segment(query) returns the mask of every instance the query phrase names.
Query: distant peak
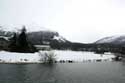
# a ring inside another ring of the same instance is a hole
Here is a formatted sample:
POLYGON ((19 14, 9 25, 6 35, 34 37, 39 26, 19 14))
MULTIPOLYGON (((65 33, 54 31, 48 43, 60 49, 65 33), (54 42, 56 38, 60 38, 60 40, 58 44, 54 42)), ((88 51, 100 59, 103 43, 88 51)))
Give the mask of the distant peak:
POLYGON ((95 42, 97 44, 101 44, 105 43, 112 44, 125 44, 125 35, 119 35, 115 36, 105 37, 95 42))

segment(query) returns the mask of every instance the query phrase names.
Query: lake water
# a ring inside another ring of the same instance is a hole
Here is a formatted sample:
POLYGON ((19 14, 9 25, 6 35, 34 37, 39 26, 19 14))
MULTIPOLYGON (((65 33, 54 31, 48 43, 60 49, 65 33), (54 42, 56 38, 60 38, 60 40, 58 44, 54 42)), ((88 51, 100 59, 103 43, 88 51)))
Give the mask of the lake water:
POLYGON ((125 62, 89 62, 85 63, 57 63, 53 65, 41 64, 0 64, 0 83, 125 83, 125 62))

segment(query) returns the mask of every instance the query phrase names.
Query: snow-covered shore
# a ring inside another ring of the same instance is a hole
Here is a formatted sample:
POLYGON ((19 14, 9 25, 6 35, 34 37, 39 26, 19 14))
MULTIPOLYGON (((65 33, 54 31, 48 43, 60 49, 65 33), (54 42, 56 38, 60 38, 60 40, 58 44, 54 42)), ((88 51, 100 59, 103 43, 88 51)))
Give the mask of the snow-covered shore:
POLYGON ((38 56, 38 53, 20 53, 10 52, 4 51, 0 51, 0 63, 38 63, 39 61, 40 56, 38 56))
MULTIPOLYGON (((58 50, 53 50, 54 54, 56 55, 55 57, 57 62, 66 61, 64 62, 68 61, 79 62, 94 61, 100 60, 103 61, 111 61, 115 56, 111 54, 106 54, 102 55, 98 54, 94 54, 93 52, 86 52, 78 51, 80 52, 76 51, 72 51, 66 50, 68 51, 58 50)), ((40 51, 40 55, 38 52, 34 53, 20 53, 10 52, 4 51, 0 51, 0 63, 44 63, 41 61, 45 54, 45 53, 49 53, 51 51, 40 51)))
POLYGON ((109 53, 101 55, 102 54, 96 54, 92 52, 88 52, 76 51, 55 51, 56 56, 57 55, 56 59, 57 57, 57 61, 65 60, 66 61, 70 60, 76 62, 80 62, 93 61, 101 60, 104 61, 111 61, 113 57, 114 59, 115 56, 114 55, 109 53))

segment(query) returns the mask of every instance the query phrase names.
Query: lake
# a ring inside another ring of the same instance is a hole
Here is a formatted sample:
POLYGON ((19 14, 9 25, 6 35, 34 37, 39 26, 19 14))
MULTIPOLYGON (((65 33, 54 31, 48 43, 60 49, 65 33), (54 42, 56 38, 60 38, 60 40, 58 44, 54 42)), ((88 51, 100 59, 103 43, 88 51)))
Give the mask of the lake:
POLYGON ((125 62, 121 62, 109 61, 110 62, 106 61, 108 62, 95 62, 77 63, 56 63, 52 65, 42 64, 0 64, 0 83, 125 83, 125 62))

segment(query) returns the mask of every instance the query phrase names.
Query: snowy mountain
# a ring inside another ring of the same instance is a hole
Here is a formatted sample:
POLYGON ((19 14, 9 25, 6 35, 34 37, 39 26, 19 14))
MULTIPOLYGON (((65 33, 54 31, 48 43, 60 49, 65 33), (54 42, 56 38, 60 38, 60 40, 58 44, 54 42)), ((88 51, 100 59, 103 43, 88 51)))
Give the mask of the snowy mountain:
MULTIPOLYGON (((52 40, 53 41, 57 41, 59 43, 64 43, 68 42, 66 39, 59 35, 59 33, 55 31, 47 29, 48 28, 38 27, 40 26, 36 26, 32 25, 34 26, 25 26, 27 30, 27 35, 30 42, 35 45, 46 44, 50 44, 52 40)), ((13 32, 19 33, 21 30, 22 26, 18 26, 18 28, 10 26, 0 26, 0 36, 3 37, 11 37, 13 34, 13 32)))
POLYGON ((120 45, 125 44, 125 35, 121 35, 123 36, 116 36, 106 37, 99 40, 94 43, 98 44, 102 44, 104 43, 111 44, 120 45))
POLYGON ((50 31, 38 31, 36 32, 30 32, 27 34, 28 38, 29 39, 31 43, 38 45, 43 44, 49 44, 53 41, 57 41, 59 43, 65 43, 68 41, 66 39, 61 36, 60 36, 58 32, 50 31))

